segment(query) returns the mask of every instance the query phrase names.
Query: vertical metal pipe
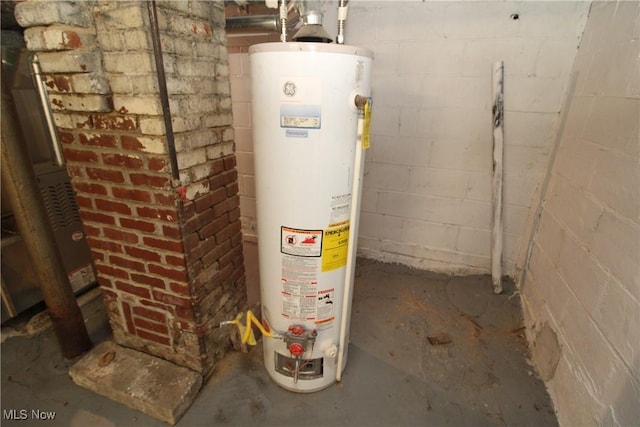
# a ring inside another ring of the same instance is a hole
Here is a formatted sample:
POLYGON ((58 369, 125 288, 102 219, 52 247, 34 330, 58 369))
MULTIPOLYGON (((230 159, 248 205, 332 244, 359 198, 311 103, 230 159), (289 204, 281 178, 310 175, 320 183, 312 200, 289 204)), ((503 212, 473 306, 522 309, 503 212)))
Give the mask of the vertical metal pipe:
POLYGON ((503 78, 504 65, 502 61, 498 61, 493 64, 492 70, 493 82, 492 90, 493 102, 493 155, 493 183, 492 187, 493 201, 492 257, 492 281, 494 289, 494 293, 498 294, 502 292, 502 284, 501 280, 502 272, 503 225, 502 208, 503 176, 504 115, 503 78))
POLYGON ((286 42, 287 40, 287 25, 288 9, 286 5, 286 0, 282 0, 281 2, 280 9, 280 13, 281 35, 281 42, 286 42))
POLYGON ((51 141, 51 146, 54 152, 55 159, 58 166, 63 166, 65 162, 64 158, 56 130, 52 113, 49 104, 49 99, 44 84, 41 68, 37 55, 34 55, 31 63, 32 67, 34 84, 37 90, 47 125, 47 127, 51 141))
POLYGON ((344 44, 344 26, 347 16, 347 6, 348 0, 339 0, 338 13, 338 31, 336 39, 336 44, 344 44))
POLYGON ((62 353, 65 358, 74 358, 89 350, 92 346, 84 321, 73 292, 60 255, 57 246, 36 181, 29 154, 19 135, 17 114, 13 103, 9 96, 9 91, 3 79, 2 83, 1 116, 1 167, 2 189, 5 193, 33 265, 62 353))
POLYGON ((172 178, 179 179, 179 169, 177 161, 177 154, 175 146, 175 139, 172 124, 172 118, 170 109, 168 92, 166 82, 166 77, 163 60, 156 5, 154 0, 147 0, 147 6, 149 17, 155 64, 158 79, 159 91, 164 120, 166 134, 170 161, 172 178))

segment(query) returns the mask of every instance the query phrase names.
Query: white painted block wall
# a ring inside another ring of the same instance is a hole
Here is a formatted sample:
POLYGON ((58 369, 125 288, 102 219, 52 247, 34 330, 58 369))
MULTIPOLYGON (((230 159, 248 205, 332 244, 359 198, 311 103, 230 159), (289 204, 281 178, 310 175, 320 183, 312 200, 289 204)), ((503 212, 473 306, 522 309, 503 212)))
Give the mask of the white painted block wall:
POLYGON ((625 426, 640 425, 640 82, 640 3, 636 2, 594 2, 573 70, 574 86, 567 103, 566 123, 559 136, 557 155, 549 171, 548 189, 544 195, 539 226, 536 230, 530 265, 521 287, 529 336, 540 366, 554 349, 537 341, 537 334, 546 324, 556 333, 560 358, 547 384, 562 426, 625 426))
MULTIPOLYGON (((346 31, 347 43, 364 46, 374 51, 372 148, 367 153, 359 244, 360 255, 447 273, 489 272, 490 263, 492 135, 491 116, 491 64, 497 60, 505 61, 505 244, 504 263, 505 273, 514 275, 518 253, 534 199, 544 173, 569 80, 569 75, 589 9, 589 2, 497 2, 350 1, 346 31)), ((243 229, 248 239, 256 239, 251 137, 250 96, 247 53, 230 53, 230 65, 243 229)), ((333 34, 336 2, 328 2, 325 28, 333 34)))
POLYGON ((491 68, 494 61, 503 59, 505 66, 505 238, 504 269, 507 274, 515 274, 515 263, 535 193, 543 175, 569 78, 569 73, 587 16, 588 4, 584 2, 355 2, 350 6, 347 38, 350 43, 371 47, 376 54, 373 83, 374 113, 372 150, 368 152, 359 247, 362 255, 431 270, 453 273, 488 272, 490 264, 492 138, 491 95, 491 68))

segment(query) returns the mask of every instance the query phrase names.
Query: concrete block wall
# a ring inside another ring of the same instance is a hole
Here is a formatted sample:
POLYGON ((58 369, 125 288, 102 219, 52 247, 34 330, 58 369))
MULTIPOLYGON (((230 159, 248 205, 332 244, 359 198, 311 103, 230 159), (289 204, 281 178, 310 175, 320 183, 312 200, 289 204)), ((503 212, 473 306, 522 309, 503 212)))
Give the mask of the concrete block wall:
POLYGON ((220 355, 230 348, 227 331, 214 327, 244 308, 246 293, 240 228, 238 187, 233 139, 230 90, 223 1, 157 1, 157 10, 177 156, 178 180, 174 176, 161 103, 146 2, 133 1, 57 2, 23 1, 16 6, 16 19, 25 28, 26 47, 38 52, 60 141, 61 142, 116 342, 152 354, 207 375, 220 355))
POLYGON ((636 2, 593 2, 590 14, 572 72, 573 82, 566 108, 564 124, 559 134, 557 154, 549 169, 547 190, 542 199, 539 224, 535 231, 529 266, 521 286, 526 323, 537 369, 544 374, 562 426, 588 425, 631 426, 640 424, 640 66, 640 3, 636 2), (544 340, 545 334, 554 338, 544 340))
MULTIPOLYGON (((364 256, 426 269, 458 274, 490 271, 492 138, 491 111, 491 66, 497 59, 505 62, 505 247, 503 260, 505 273, 514 275, 520 247, 531 216, 531 208, 543 177, 569 81, 569 75, 589 9, 588 2, 431 2, 399 1, 389 2, 355 1, 350 3, 346 32, 346 42, 374 50, 372 147, 367 153, 358 251, 364 256)), ((247 50, 230 54, 234 124, 238 146, 238 166, 243 227, 246 236, 255 235, 255 201, 253 197, 253 163, 250 130, 251 124, 247 50)), ((326 2, 325 28, 335 35, 335 2, 326 2)))

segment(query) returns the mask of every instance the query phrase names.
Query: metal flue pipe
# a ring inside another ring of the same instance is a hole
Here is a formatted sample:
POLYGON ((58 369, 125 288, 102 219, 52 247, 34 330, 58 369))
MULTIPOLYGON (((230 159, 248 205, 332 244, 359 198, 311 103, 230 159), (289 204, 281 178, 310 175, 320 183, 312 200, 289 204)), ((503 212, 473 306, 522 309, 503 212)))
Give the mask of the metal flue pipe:
POLYGON ((226 18, 226 31, 233 34, 237 33, 252 32, 280 32, 279 21, 279 15, 272 14, 274 15, 262 15, 240 16, 235 16, 226 18))
POLYGON ((37 184, 30 157, 25 145, 20 139, 17 127, 19 123, 13 102, 9 96, 10 92, 2 79, 1 120, 1 167, 2 189, 14 214, 17 225, 32 262, 49 315, 63 355, 66 359, 72 359, 89 350, 92 346, 85 324, 63 264, 46 212, 37 184))

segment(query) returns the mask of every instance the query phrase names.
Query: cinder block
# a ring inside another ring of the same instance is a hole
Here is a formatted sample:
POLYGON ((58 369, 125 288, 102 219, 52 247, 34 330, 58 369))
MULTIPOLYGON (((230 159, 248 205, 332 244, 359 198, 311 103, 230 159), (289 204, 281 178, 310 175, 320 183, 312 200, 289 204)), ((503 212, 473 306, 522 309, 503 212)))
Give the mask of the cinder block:
MULTIPOLYGON (((441 38, 428 38, 426 39, 417 39, 394 46, 397 50, 397 72, 408 75, 413 79, 419 78, 420 75, 432 77, 439 76, 459 76, 468 71, 460 62, 465 60, 465 47, 466 41, 462 40, 444 40, 441 38), (443 55, 446 50, 447 54, 443 55)), ((481 72, 476 65, 475 73, 481 72)), ((376 56, 376 66, 378 60, 376 56)))
POLYGON ((640 302, 640 270, 637 265, 640 258, 640 230, 637 223, 633 225, 626 219, 621 218, 606 209, 599 219, 596 230, 591 237, 589 247, 591 252, 610 272, 619 282, 623 284, 636 300, 640 302))
POLYGON ((479 201, 488 202, 492 202, 492 180, 491 171, 478 172, 468 172, 469 180, 466 195, 465 197, 471 200, 475 200, 479 201))
MULTIPOLYGON (((536 244, 533 248, 528 270, 530 275, 535 281, 536 285, 536 293, 542 298, 545 305, 553 316, 559 319, 562 315, 568 302, 569 298, 573 298, 568 287, 559 274, 554 260, 550 258, 543 248, 536 244)), ((527 282, 526 286, 530 286, 527 282)))
POLYGON ((388 190, 403 191, 407 191, 409 182, 410 168, 406 166, 393 165, 378 163, 369 163, 366 168, 363 186, 364 186, 388 190))
POLYGON ((399 121, 399 109, 396 107, 387 107, 383 105, 379 106, 375 105, 374 108, 376 119, 371 122, 371 132, 375 135, 380 135, 393 136, 398 135, 400 122, 399 121))
POLYGON ((390 239, 399 240, 404 233, 403 227, 404 223, 403 219, 395 217, 381 215, 373 213, 367 213, 363 212, 360 217, 360 230, 375 230, 378 237, 382 239, 390 239))
POLYGON ((534 238, 536 243, 545 250, 550 260, 557 260, 565 238, 565 227, 558 222, 547 210, 543 210, 542 214, 541 214, 539 227, 534 238))
POLYGON ((417 167, 411 167, 407 192, 412 193, 463 199, 467 194, 470 180, 468 172, 459 170, 452 170, 417 167))
POLYGON ((503 202, 508 205, 513 205, 525 207, 529 208, 532 204, 534 192, 541 184, 543 172, 541 169, 536 176, 514 176, 505 173, 503 176, 503 202))
POLYGON ((557 114, 549 113, 523 112, 506 110, 505 115, 505 132, 504 136, 505 140, 511 146, 515 145, 522 146, 546 148, 548 150, 555 136, 555 125, 558 118, 557 114))
POLYGON ((466 171, 482 171, 491 170, 492 166, 491 147, 491 139, 488 138, 482 141, 472 138, 462 136, 458 138, 444 135, 433 142, 433 147, 429 156, 429 166, 435 168, 450 169, 454 169, 466 171))
POLYGON ((242 179, 243 185, 242 192, 240 192, 241 195, 252 198, 255 198, 255 176, 253 175, 242 175, 242 179))
POLYGON ((400 108, 399 119, 399 123, 397 129, 398 134, 402 136, 417 136, 418 132, 417 130, 420 125, 419 119, 418 119, 420 110, 417 108, 407 107, 409 108, 400 108))
MULTIPOLYGON (((483 77, 489 80, 493 64, 497 61, 503 61, 505 65, 504 71, 506 88, 508 86, 512 76, 526 76, 535 74, 538 53, 540 49, 541 40, 532 38, 473 38, 458 40, 444 40, 445 45, 439 56, 451 46, 458 52, 457 44, 463 44, 461 55, 457 54, 449 60, 445 60, 444 64, 449 64, 452 73, 467 76, 483 77)), ((576 45, 571 52, 564 51, 561 53, 571 58, 575 55, 576 45)))
POLYGON ((602 203, 617 212, 623 217, 633 221, 638 221, 638 214, 640 210, 640 169, 638 165, 638 156, 634 157, 611 150, 598 150, 592 180, 587 190, 602 203))
POLYGON ((555 375, 553 380, 549 382, 548 389, 557 412, 558 422, 560 426, 584 425, 597 425, 601 419, 601 414, 605 412, 605 409, 601 403, 593 399, 589 391, 582 383, 582 374, 576 367, 571 359, 571 356, 564 354, 557 366, 555 375))
POLYGON ((595 261, 589 253, 588 249, 576 242, 572 236, 567 235, 556 259, 558 272, 562 275, 564 280, 577 296, 582 303, 586 311, 594 318, 596 314, 596 308, 601 298, 609 279, 608 275, 595 261))
POLYGON ((362 191, 361 212, 378 212, 378 206, 379 194, 380 194, 379 190, 370 190, 365 187, 362 191))
POLYGON ((475 201, 454 199, 382 191, 379 196, 378 205, 378 212, 403 218, 421 220, 453 225, 461 225, 480 228, 490 225, 490 204, 475 201))
POLYGON ((234 127, 235 137, 235 142, 237 151, 253 152, 252 129, 243 127, 234 127))
POLYGON ((536 76, 547 78, 563 78, 569 75, 574 64, 575 56, 579 42, 579 37, 568 38, 549 40, 542 40, 537 57, 534 72, 536 76))
POLYGON ((250 175, 255 175, 254 162, 254 156, 253 152, 240 152, 236 152, 237 169, 243 171, 243 173, 250 175))
POLYGON ((573 353, 570 359, 575 369, 582 373, 579 384, 588 390, 596 400, 600 399, 604 390, 608 387, 613 376, 617 370, 623 368, 622 363, 615 350, 603 335, 603 331, 598 328, 592 319, 582 307, 580 302, 574 298, 570 298, 560 321, 563 327, 562 332, 573 353))
MULTIPOLYGON (((369 40, 361 42, 360 45, 365 46, 372 50, 375 56, 375 66, 371 69, 371 74, 374 80, 397 75, 398 71, 398 63, 400 48, 402 46, 402 42, 375 42, 370 39, 369 40)), ((375 30, 368 27, 366 29, 362 29, 356 33, 374 32, 375 30)), ((355 7, 353 2, 350 7, 355 7)), ((354 23, 350 21, 349 26, 354 23)), ((350 15, 349 20, 351 20, 352 15, 350 15)), ((355 38, 360 38, 360 33, 359 35, 355 38)))
POLYGON ((441 31, 449 39, 487 39, 514 38, 520 36, 520 27, 519 22, 508 18, 513 11, 510 5, 503 3, 488 3, 481 6, 471 7, 465 3, 452 2, 445 5, 447 5, 441 31))
POLYGON ((602 213, 602 207, 578 189, 574 187, 561 178, 557 178, 551 184, 547 192, 545 208, 565 226, 575 235, 578 240, 584 244, 591 241, 593 233, 596 229, 599 219, 602 213))
MULTIPOLYGON (((640 97, 635 99, 619 97, 602 97, 592 104, 588 117, 584 124, 584 138, 603 147, 607 147, 630 156, 638 156, 638 139, 640 123, 640 97)), ((611 156, 617 156, 613 152, 611 156)))
MULTIPOLYGON (((477 120, 483 116, 478 110, 488 109, 491 102, 491 89, 490 80, 485 76, 469 76, 471 77, 443 75, 445 76, 435 76, 423 79, 419 87, 418 95, 421 107, 426 108, 446 108, 454 111, 465 110, 474 110, 475 114, 465 117, 466 120, 477 120)), ((468 131, 475 128, 468 124, 464 127, 468 131)), ((506 98, 509 92, 505 91, 505 105, 509 105, 506 98)))
POLYGON ((491 256, 491 231, 488 229, 483 229, 460 227, 460 229, 456 243, 455 250, 466 253, 487 257, 491 256))
MULTIPOLYGON (((443 24, 445 20, 446 9, 436 4, 406 4, 396 5, 389 3, 381 3, 378 12, 379 20, 369 22, 378 22, 376 34, 377 40, 384 41, 402 41, 420 40, 432 37, 440 37, 443 33, 443 24), (398 21, 403 23, 401 31, 398 27, 398 21), (409 15, 413 19, 406 19, 409 15)), ((369 26, 370 24, 363 23, 363 28, 369 26)), ((350 16, 355 14, 351 12, 350 16)))
MULTIPOLYGON (((514 205, 504 205, 503 210, 504 232, 516 234, 520 234, 524 231, 524 226, 530 214, 530 208, 514 205)), ((492 203, 488 203, 489 210, 492 203)))
POLYGON ((509 86, 518 90, 505 90, 504 101, 506 107, 510 110, 528 112, 557 113, 561 111, 568 83, 567 78, 562 78, 527 76, 522 77, 514 76, 509 80, 509 86))
MULTIPOLYGON (((519 28, 519 34, 528 36, 533 38, 548 39, 551 31, 557 39, 579 40, 582 35, 589 13, 590 5, 583 2, 562 2, 553 5, 553 12, 550 13, 549 8, 544 3, 534 2, 527 2, 519 5, 518 11, 522 18, 514 22, 519 28), (567 25, 567 20, 574 22, 574 25, 567 25)), ((511 12, 507 8, 508 17, 511 12)))
POLYGON ((251 127, 251 112, 250 114, 251 106, 249 103, 235 102, 232 104, 233 120, 233 125, 236 127, 251 127))
POLYGON ((238 77, 231 76, 230 84, 231 86, 231 94, 234 102, 251 102, 251 83, 250 78, 246 76, 238 77))
POLYGON ((640 347, 638 343, 638 325, 640 325, 640 303, 632 296, 627 287, 611 276, 602 294, 594 316, 595 322, 601 330, 606 331, 607 337, 627 365, 632 367, 640 355, 640 347))
POLYGON ((561 176, 564 181, 569 182, 576 188, 584 192, 591 181, 594 171, 597 154, 597 148, 594 144, 586 143, 582 139, 565 139, 559 147, 554 164, 554 174, 561 176))

